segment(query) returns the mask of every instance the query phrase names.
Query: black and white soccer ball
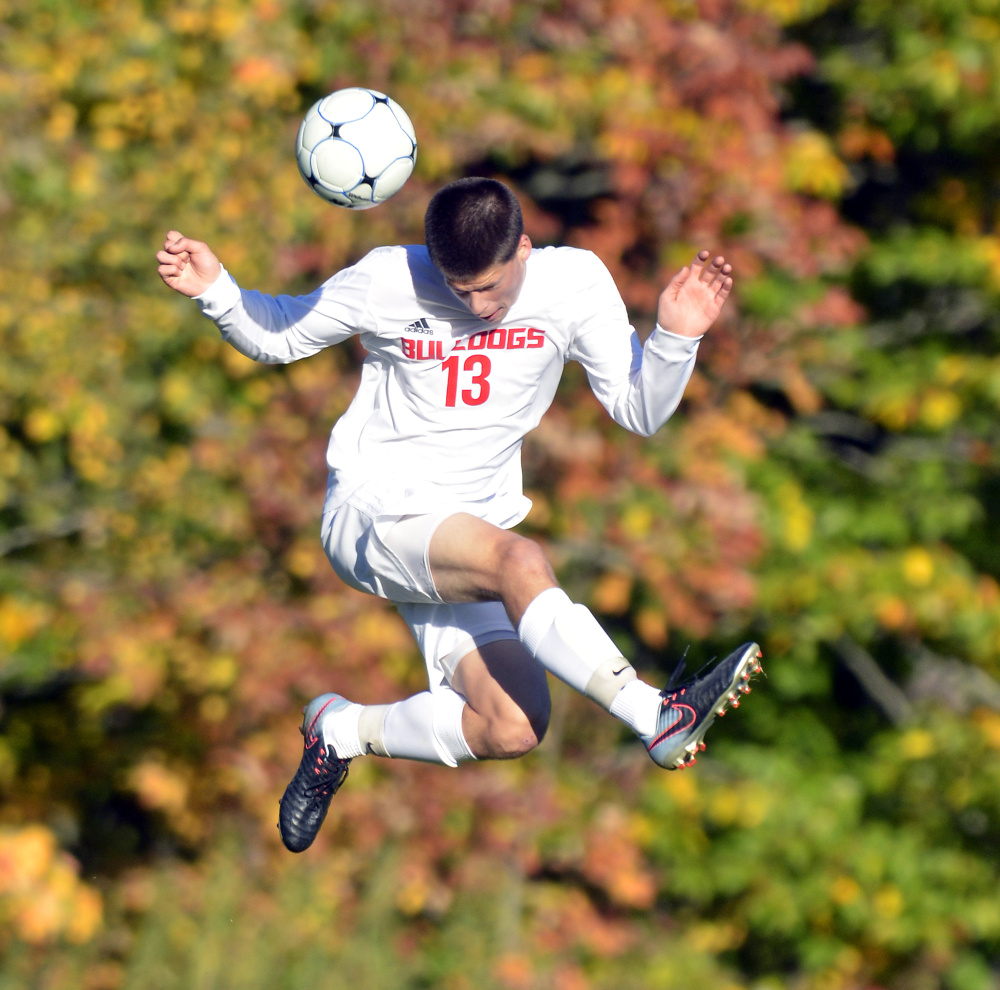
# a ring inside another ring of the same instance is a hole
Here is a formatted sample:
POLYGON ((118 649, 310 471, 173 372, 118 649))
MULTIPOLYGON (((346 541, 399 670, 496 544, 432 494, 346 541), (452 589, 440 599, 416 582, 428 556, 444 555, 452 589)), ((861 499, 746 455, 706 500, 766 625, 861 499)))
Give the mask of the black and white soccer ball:
POLYGON ((417 144, 413 125, 401 106, 385 94, 367 88, 353 87, 336 91, 320 99, 308 111, 300 126, 296 141, 296 156, 300 172, 313 191, 328 202, 351 209, 366 209, 378 205, 396 193, 412 173, 417 153, 417 144))

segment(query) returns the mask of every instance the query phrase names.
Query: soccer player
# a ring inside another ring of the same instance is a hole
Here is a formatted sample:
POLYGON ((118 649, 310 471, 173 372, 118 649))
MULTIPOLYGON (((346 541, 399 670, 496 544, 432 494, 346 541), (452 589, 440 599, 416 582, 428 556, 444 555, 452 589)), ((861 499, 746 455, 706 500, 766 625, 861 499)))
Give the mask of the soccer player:
POLYGON ((518 757, 537 747, 548 725, 550 702, 545 671, 552 673, 633 728, 656 763, 672 769, 691 765, 714 718, 749 689, 748 679, 760 669, 758 645, 745 644, 701 675, 659 690, 642 681, 586 607, 569 600, 537 543, 510 531, 531 508, 522 491, 519 447, 553 400, 565 361, 580 361, 598 399, 620 425, 648 437, 675 411, 694 366, 699 340, 717 317, 732 289, 731 265, 703 251, 671 280, 659 298, 656 328, 641 347, 611 275, 594 254, 570 247, 534 249, 524 230, 519 202, 509 188, 494 179, 468 178, 446 185, 431 198, 425 217, 426 244, 378 248, 304 297, 270 296, 240 288, 207 245, 171 230, 157 259, 164 283, 195 300, 231 345, 256 361, 287 364, 358 334, 366 352, 356 397, 332 430, 328 448, 329 477, 321 527, 322 542, 335 572, 350 586, 392 601, 408 624, 426 660, 430 690, 391 704, 361 706, 329 692, 304 708, 305 753, 280 803, 279 826, 285 846, 298 853, 312 844, 351 760, 366 754, 455 765, 464 760, 518 757))

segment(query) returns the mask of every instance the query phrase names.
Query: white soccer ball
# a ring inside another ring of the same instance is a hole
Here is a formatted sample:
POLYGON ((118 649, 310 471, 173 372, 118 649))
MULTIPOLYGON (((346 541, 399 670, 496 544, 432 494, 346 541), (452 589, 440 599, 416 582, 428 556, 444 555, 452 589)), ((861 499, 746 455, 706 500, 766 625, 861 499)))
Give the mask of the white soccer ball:
POLYGON ((300 172, 313 191, 329 202, 351 209, 366 209, 377 205, 395 194, 409 178, 416 160, 417 146, 413 125, 402 107, 386 95, 371 89, 355 87, 339 90, 324 97, 310 108, 300 126, 296 141, 296 156, 300 172))

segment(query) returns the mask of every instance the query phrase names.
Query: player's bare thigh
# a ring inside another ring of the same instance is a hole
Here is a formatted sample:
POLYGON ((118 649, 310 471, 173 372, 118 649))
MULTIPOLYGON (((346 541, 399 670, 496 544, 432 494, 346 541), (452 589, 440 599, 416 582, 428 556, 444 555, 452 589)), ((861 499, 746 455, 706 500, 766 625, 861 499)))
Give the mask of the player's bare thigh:
POLYGON ((459 602, 485 600, 502 600, 515 627, 529 603, 543 591, 556 585, 555 576, 539 546, 533 541, 488 523, 470 514, 457 513, 444 519, 435 530, 429 544, 428 558, 436 589, 446 602, 459 602))
POLYGON ((451 683, 467 700, 463 721, 463 732, 472 751, 480 758, 506 758, 520 756, 534 748, 543 738, 548 725, 551 705, 545 671, 517 640, 499 640, 484 645, 466 655, 457 665, 451 683))

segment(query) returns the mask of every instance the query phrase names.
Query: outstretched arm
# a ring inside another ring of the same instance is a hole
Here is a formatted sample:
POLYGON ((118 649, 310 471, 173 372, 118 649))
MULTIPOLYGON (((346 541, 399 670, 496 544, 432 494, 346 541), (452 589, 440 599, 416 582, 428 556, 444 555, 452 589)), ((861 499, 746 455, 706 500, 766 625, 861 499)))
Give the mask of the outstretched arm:
POLYGON ((165 284, 185 296, 194 298, 203 314, 215 322, 225 339, 244 355, 263 363, 287 363, 304 358, 374 325, 367 304, 372 275, 358 264, 345 270, 306 296, 272 295, 241 289, 231 277, 219 278, 224 270, 218 258, 206 243, 186 237, 177 230, 167 232, 163 248, 157 252, 158 273, 165 284))
POLYGON ((222 270, 219 260, 206 243, 187 238, 175 229, 167 233, 163 249, 157 252, 158 273, 166 285, 189 297, 199 296, 215 282, 222 270))
POLYGON ((732 268, 721 255, 709 263, 709 252, 705 250, 699 252, 691 265, 681 269, 671 280, 659 297, 657 322, 664 329, 683 337, 699 337, 704 334, 717 318, 733 286, 732 268))

